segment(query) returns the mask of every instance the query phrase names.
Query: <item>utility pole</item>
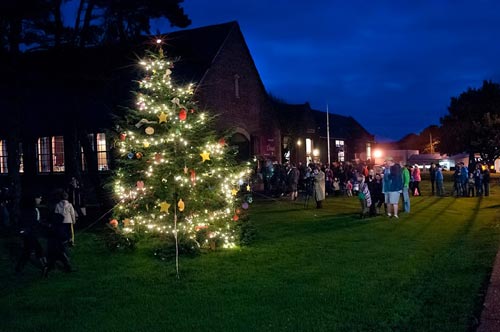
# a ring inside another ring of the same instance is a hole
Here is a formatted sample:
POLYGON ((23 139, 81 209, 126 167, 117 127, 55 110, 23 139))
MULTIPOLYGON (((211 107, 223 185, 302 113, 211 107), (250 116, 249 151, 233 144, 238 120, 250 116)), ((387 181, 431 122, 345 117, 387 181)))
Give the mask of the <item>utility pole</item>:
POLYGON ((329 115, 328 102, 326 106, 327 125, 327 149, 328 163, 329 168, 331 164, 330 153, 330 132, 329 119, 329 115))

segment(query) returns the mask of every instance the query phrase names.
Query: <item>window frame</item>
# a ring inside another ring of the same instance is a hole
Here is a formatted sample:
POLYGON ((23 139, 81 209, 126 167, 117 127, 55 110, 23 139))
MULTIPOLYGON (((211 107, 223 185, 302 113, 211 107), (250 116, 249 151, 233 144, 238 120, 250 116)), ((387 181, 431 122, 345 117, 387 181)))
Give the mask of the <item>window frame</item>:
POLYGON ((38 137, 36 144, 36 168, 37 174, 64 174, 66 170, 65 150, 64 141, 64 136, 60 135, 55 136, 46 136, 38 137))

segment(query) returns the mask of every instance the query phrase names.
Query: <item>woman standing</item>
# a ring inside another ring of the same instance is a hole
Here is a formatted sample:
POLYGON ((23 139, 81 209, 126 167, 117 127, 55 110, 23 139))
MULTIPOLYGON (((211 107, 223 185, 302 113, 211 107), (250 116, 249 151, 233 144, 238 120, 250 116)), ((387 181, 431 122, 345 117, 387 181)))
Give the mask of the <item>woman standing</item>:
POLYGON ((316 208, 318 209, 322 208, 322 203, 325 198, 325 174, 321 169, 320 165, 316 165, 315 167, 314 174, 314 195, 316 202, 316 208))
POLYGON ((413 194, 415 196, 419 196, 421 195, 421 191, 420 190, 419 185, 421 181, 421 177, 420 170, 419 166, 416 163, 413 168, 412 174, 413 178, 413 187, 414 185, 413 194))

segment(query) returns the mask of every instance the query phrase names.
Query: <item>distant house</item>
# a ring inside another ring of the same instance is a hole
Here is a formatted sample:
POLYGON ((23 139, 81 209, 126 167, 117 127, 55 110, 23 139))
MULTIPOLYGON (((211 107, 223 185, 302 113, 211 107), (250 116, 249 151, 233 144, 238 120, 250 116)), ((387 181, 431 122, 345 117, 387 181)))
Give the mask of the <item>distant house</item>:
MULTIPOLYGON (((0 175, 8 175, 7 156, 7 139, 15 137, 20 138, 21 175, 24 186, 30 190, 42 191, 55 187, 65 187, 71 176, 77 175, 86 180, 88 186, 99 186, 113 166, 109 153, 114 146, 108 131, 113 125, 111 114, 134 104, 132 91, 138 89, 135 82, 142 74, 138 69, 137 62, 146 49, 153 47, 148 40, 132 44, 80 49, 65 49, 41 51, 23 54, 14 67, 7 59, 0 62, 0 111, 3 121, 0 131, 0 175)), ((233 130, 231 143, 239 146, 240 159, 248 159, 254 156, 277 159, 281 154, 281 139, 280 130, 273 114, 273 108, 237 22, 231 22, 200 28, 169 33, 164 43, 164 49, 167 55, 178 59, 173 70, 173 79, 180 83, 196 83, 195 98, 201 108, 219 114, 216 125, 219 130, 233 130)), ((1 185, 8 185, 7 178, 0 176, 1 185)))
POLYGON ((327 112, 313 110, 308 103, 300 104, 289 104, 278 102, 274 104, 278 115, 283 138, 283 150, 285 154, 284 158, 296 163, 301 162, 320 161, 324 163, 328 163, 328 137, 330 141, 330 162, 357 161, 366 161, 371 158, 374 141, 374 137, 352 117, 329 113, 327 122, 327 112))

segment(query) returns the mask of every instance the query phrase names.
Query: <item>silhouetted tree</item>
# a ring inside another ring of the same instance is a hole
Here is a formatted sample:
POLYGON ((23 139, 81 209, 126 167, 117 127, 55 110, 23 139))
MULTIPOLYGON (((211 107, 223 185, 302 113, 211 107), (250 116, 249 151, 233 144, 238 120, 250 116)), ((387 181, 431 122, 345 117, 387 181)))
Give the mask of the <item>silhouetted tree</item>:
POLYGON ((470 160, 473 161, 475 153, 479 153, 482 159, 489 163, 493 162, 496 158, 500 157, 500 151, 498 147, 500 146, 500 85, 489 81, 484 81, 482 87, 478 89, 474 89, 470 88, 458 97, 453 97, 448 108, 449 114, 441 118, 441 140, 439 146, 441 151, 451 154, 467 152, 470 156, 470 160))
POLYGON ((74 29, 75 33, 75 41, 81 46, 97 43, 102 43, 122 41, 136 37, 142 34, 150 34, 150 19, 165 18, 169 20, 172 26, 182 27, 186 27, 192 23, 180 5, 184 0, 81 0, 77 12, 74 29))

